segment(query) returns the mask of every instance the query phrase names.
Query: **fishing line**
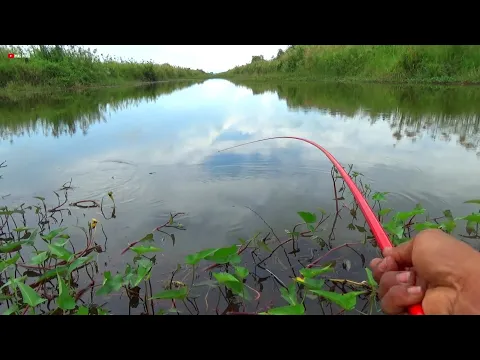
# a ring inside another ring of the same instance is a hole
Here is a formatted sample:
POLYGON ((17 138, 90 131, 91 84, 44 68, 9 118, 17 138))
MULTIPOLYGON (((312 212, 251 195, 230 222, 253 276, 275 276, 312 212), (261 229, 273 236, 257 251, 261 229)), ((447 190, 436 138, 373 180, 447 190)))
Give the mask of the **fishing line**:
MULTIPOLYGON (((259 142, 276 139, 292 139, 302 141, 312 145, 324 153, 340 174, 352 193, 371 230, 373 235, 380 250, 382 250, 388 247, 394 247, 379 221, 377 219, 373 211, 359 189, 358 188, 355 183, 337 160, 333 156, 333 155, 324 148, 313 141, 304 138, 291 136, 276 136, 248 142, 217 151, 221 152, 242 146, 259 142)), ((421 304, 417 304, 407 308, 410 315, 423 315, 424 313, 421 304)))

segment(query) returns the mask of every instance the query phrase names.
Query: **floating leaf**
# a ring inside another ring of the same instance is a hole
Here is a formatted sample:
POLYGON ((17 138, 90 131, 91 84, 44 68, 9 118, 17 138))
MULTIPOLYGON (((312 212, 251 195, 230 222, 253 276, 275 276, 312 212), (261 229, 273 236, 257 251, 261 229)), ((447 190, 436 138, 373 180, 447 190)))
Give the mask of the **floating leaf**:
POLYGON ((394 209, 388 208, 386 208, 378 211, 378 215, 383 216, 384 216, 391 212, 394 209))
POLYGON ((471 200, 466 201, 463 203, 468 204, 480 204, 480 200, 478 199, 473 199, 471 200))
POLYGON ((434 223, 426 221, 427 222, 419 223, 415 224, 414 229, 417 231, 421 231, 427 229, 437 229, 441 226, 438 224, 434 223))
POLYGON ((235 268, 235 272, 237 276, 241 279, 243 279, 248 276, 249 272, 247 268, 239 266, 236 266, 235 268))
POLYGON ((201 260, 217 251, 219 249, 215 249, 211 248, 213 249, 208 249, 192 254, 186 256, 185 261, 187 264, 194 265, 198 264, 201 260))
POLYGON ((93 260, 93 256, 92 255, 87 257, 82 257, 78 258, 71 263, 68 268, 68 274, 69 274, 81 266, 93 260))
POLYGON ((67 227, 63 227, 65 228, 60 228, 53 230, 48 234, 47 235, 43 235, 42 238, 43 239, 48 242, 52 242, 50 241, 55 238, 58 235, 67 229, 67 227))
POLYGON ((3 314, 4 315, 11 315, 13 313, 17 312, 19 309, 18 305, 14 304, 14 305, 8 308, 3 314))
POLYGON ((322 278, 322 280, 318 280, 311 278, 302 278, 298 277, 294 280, 301 283, 310 289, 320 290, 323 286, 325 282, 322 278))
POLYGON ((59 258, 60 258, 66 261, 70 261, 74 256, 74 254, 67 250, 63 247, 61 246, 48 244, 48 247, 51 253, 59 258))
POLYGON ((69 290, 63 279, 59 276, 58 275, 59 294, 57 298, 57 303, 59 308, 63 310, 71 310, 75 308, 76 306, 75 299, 70 295, 69 290))
POLYGON ((281 296, 291 305, 296 305, 298 304, 296 291, 296 287, 294 282, 291 282, 287 289, 282 287, 280 290, 281 296))
POLYGON ((377 192, 373 194, 372 199, 379 202, 382 201, 386 201, 386 196, 384 196, 388 194, 388 192, 377 192))
POLYGON ((17 284, 21 292, 23 300, 25 303, 32 307, 34 307, 46 301, 46 299, 42 299, 37 292, 28 285, 25 284, 21 282, 18 282, 17 284))
POLYGON ((241 258, 237 253, 238 250, 237 245, 233 245, 230 247, 220 248, 216 250, 213 254, 210 255, 205 257, 205 260, 211 261, 220 264, 232 263, 233 264, 239 263, 241 262, 241 258))
POLYGON ((312 278, 324 273, 331 272, 333 269, 330 264, 329 265, 321 268, 304 268, 299 270, 300 273, 303 277, 308 278, 312 278))
POLYGON ((447 210, 449 209, 445 210, 444 209, 443 213, 445 217, 451 220, 453 220, 453 216, 451 210, 447 210))
POLYGON ((368 268, 365 268, 365 270, 367 274, 367 281, 370 286, 374 289, 375 289, 379 286, 373 277, 372 271, 368 268))
POLYGON ((146 236, 139 240, 139 242, 143 242, 152 241, 154 240, 154 237, 152 233, 147 234, 146 236))
POLYGON ((188 293, 188 289, 187 287, 183 287, 179 289, 170 290, 166 290, 158 293, 154 295, 151 299, 179 299, 183 300, 187 295, 188 293))
POLYGON ((162 249, 157 247, 151 246, 139 246, 135 247, 132 247, 129 249, 135 252, 139 255, 141 255, 147 253, 155 252, 159 252, 163 251, 162 249))
POLYGON ((16 255, 11 258, 5 260, 0 262, 0 272, 2 272, 10 266, 13 265, 17 264, 15 263, 20 259, 20 255, 18 252, 16 255))
POLYGON ((97 289, 96 295, 100 296, 103 295, 107 295, 111 293, 119 290, 123 286, 124 282, 123 276, 120 274, 116 274, 113 278, 111 275, 110 271, 106 271, 104 274, 104 282, 102 287, 98 290, 97 289))
POLYGON ((222 272, 219 273, 213 273, 214 276, 219 283, 224 285, 231 290, 236 294, 248 299, 251 297, 244 287, 244 286, 245 285, 232 275, 228 273, 222 272))
POLYGON ((89 315, 89 309, 85 306, 80 306, 75 314, 76 315, 89 315))
POLYGON ((46 260, 48 259, 48 252, 46 251, 42 251, 37 254, 38 255, 32 256, 32 258, 30 260, 30 264, 35 265, 41 264, 42 263, 46 260))
POLYGON ((364 227, 356 225, 357 230, 362 233, 365 233, 366 231, 366 229, 364 227))
POLYGON ((18 228, 12 229, 17 232, 21 232, 31 230, 34 228, 24 227, 20 227, 18 228))
POLYGON ((346 310, 351 310, 355 309, 357 296, 366 292, 361 291, 351 292, 344 294, 339 294, 334 292, 330 292, 321 290, 310 290, 311 292, 328 300, 336 304, 346 310))
POLYGON ((295 304, 297 305, 293 305, 280 307, 273 308, 269 310, 265 313, 260 313, 262 314, 275 315, 303 315, 305 310, 303 304, 295 304))
POLYGON ((297 214, 301 217, 304 222, 308 224, 315 223, 317 218, 316 215, 316 214, 308 212, 298 212, 297 214))
POLYGON ((480 213, 473 213, 473 214, 466 216, 460 219, 466 220, 470 222, 476 223, 480 223, 480 213))

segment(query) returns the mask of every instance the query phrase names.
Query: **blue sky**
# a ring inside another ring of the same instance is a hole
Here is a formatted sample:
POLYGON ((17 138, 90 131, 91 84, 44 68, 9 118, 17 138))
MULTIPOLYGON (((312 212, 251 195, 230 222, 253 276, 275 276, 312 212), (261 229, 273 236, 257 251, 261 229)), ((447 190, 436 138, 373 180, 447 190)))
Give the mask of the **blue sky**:
POLYGON ((168 63, 172 65, 197 69, 201 69, 207 72, 220 72, 228 70, 233 67, 245 64, 251 61, 252 56, 257 55, 263 55, 265 59, 269 59, 278 52, 278 49, 286 49, 288 45, 83 45, 84 47, 92 49, 97 49, 98 53, 106 55, 117 56, 128 59, 132 58, 138 61, 147 60, 152 60, 157 63, 168 63))

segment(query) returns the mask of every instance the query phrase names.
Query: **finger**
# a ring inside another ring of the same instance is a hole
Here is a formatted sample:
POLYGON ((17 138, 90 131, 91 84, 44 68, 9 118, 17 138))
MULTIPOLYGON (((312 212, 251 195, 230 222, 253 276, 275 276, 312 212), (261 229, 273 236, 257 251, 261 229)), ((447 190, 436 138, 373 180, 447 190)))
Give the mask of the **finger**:
POLYGON ((386 257, 391 256, 395 261, 401 268, 409 267, 413 266, 412 259, 413 247, 414 243, 411 239, 410 241, 403 243, 398 246, 390 248, 385 248, 383 251, 383 255, 386 257))
POLYGON ((391 315, 405 313, 408 307, 422 302, 422 300, 425 294, 425 290, 418 286, 410 286, 402 284, 403 285, 396 285, 390 288, 381 301, 381 306, 383 311, 387 314, 391 315))
POLYGON ((387 257, 383 259, 373 259, 370 263, 370 267, 372 271, 373 276, 376 281, 379 282, 384 273, 390 271, 398 271, 399 269, 396 263, 392 257, 387 257))
POLYGON ((409 286, 415 285, 416 279, 414 272, 406 271, 392 271, 384 273, 380 280, 378 292, 380 298, 383 298, 388 291, 393 287, 399 285, 411 285, 409 286))

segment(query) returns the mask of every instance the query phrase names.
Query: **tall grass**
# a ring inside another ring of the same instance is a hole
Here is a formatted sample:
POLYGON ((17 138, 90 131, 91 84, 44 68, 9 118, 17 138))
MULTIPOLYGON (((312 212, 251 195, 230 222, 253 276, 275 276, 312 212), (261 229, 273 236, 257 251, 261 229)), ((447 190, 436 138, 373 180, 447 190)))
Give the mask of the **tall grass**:
POLYGON ((158 65, 150 61, 138 63, 131 60, 126 60, 98 54, 96 50, 92 50, 76 46, 66 46, 60 45, 50 46, 43 45, 23 47, 0 46, 0 89, 35 87, 69 87, 95 85, 110 85, 128 82, 152 82, 165 80, 180 79, 204 78, 208 76, 204 71, 178 67, 167 64, 158 65), (8 53, 14 53, 16 58, 8 59, 8 53))
POLYGON ((311 45, 296 45, 288 48, 285 52, 279 50, 277 57, 271 60, 266 60, 259 56, 254 56, 251 63, 236 67, 217 76, 227 78, 246 78, 259 77, 264 78, 271 77, 340 80, 362 80, 388 82, 436 82, 440 83, 457 82, 480 82, 480 46, 476 45, 339 45, 333 46, 311 45))

